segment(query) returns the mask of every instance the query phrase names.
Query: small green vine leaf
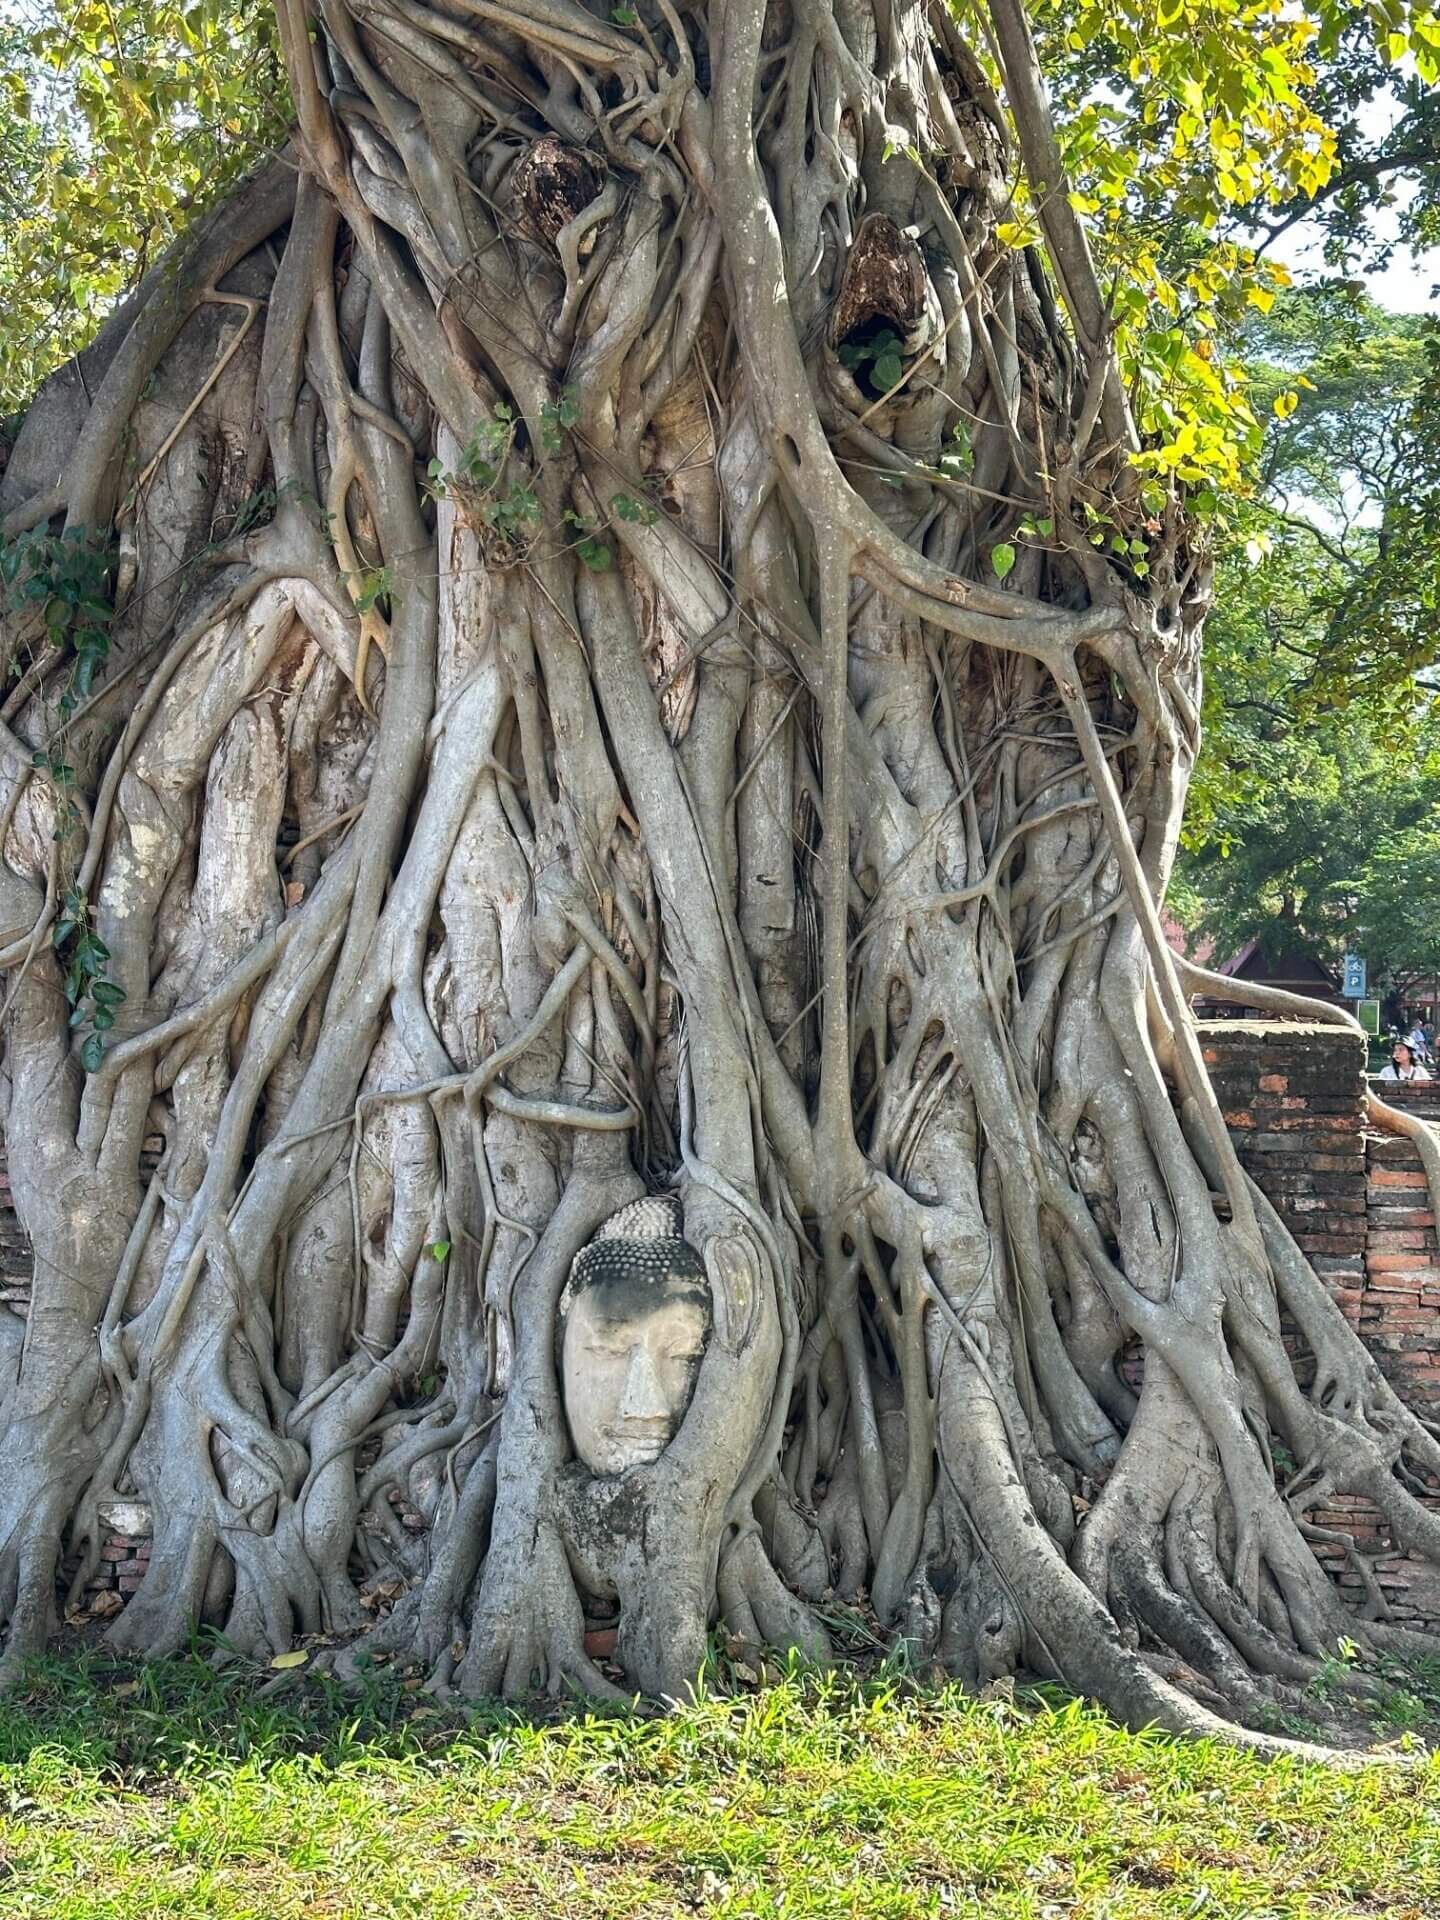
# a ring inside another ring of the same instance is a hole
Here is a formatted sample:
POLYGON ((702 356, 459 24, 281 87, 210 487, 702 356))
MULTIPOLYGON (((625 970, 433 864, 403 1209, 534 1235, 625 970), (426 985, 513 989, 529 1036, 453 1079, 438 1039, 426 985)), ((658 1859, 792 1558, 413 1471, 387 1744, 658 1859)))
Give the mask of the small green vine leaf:
POLYGON ((543 403, 540 410, 540 434, 543 445, 547 452, 555 454, 561 450, 564 435, 578 422, 580 409, 576 389, 568 385, 561 388, 556 400, 543 403))
POLYGON ((1014 546, 1007 542, 997 544, 991 550, 991 563, 996 576, 1000 580, 1005 579, 1015 566, 1016 554, 1014 546))
POLYGON ((640 501, 627 493, 619 492, 611 497, 610 505, 616 517, 624 522, 646 526, 653 525, 659 517, 657 509, 648 503, 640 501))
POLYGON ((395 598, 392 569, 388 565, 366 571, 357 576, 347 576, 359 580, 354 604, 356 609, 361 615, 373 610, 381 600, 393 602, 395 598))
POLYGON ((614 558, 613 551, 607 542, 597 537, 589 522, 572 510, 568 509, 563 514, 564 521, 575 528, 579 537, 575 542, 575 550, 588 569, 596 574, 607 571, 612 567, 614 558))
POLYGON ((893 351, 877 356, 874 363, 874 379, 877 385, 887 391, 899 384, 903 377, 903 362, 898 352, 893 351))

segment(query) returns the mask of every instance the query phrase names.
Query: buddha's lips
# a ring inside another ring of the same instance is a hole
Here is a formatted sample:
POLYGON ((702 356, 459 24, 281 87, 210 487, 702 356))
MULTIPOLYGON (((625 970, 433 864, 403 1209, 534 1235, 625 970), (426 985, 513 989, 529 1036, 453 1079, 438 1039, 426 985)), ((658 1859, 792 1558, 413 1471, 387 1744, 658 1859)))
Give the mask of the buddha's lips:
POLYGON ((615 1444, 655 1443, 658 1451, 667 1444, 672 1434, 672 1426, 668 1420, 637 1419, 608 1425, 603 1431, 606 1439, 615 1444))

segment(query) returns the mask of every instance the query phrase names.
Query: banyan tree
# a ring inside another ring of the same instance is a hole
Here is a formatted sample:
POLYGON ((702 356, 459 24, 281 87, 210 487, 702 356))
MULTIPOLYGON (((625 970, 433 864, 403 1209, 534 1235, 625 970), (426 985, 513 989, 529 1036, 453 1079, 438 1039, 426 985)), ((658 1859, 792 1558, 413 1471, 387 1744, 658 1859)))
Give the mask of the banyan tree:
POLYGON ((917 1662, 980 1682, 1020 1669, 1057 1677, 1138 1723, 1262 1726, 1342 1636, 1404 1652, 1406 1632, 1345 1608, 1311 1552, 1306 1515, 1335 1492, 1366 1494, 1412 1551, 1440 1554, 1440 1524, 1419 1498, 1440 1446, 1383 1378, 1230 1145, 1158 916, 1197 746, 1209 561, 1179 484, 1150 472, 1019 0, 951 10, 932 0, 323 0, 279 0, 296 124, 291 145, 198 223, 28 409, 3 478, 8 688, 0 733, 5 1138, 15 1205, 35 1251, 29 1312, 0 1309, 0 1615, 13 1668, 86 1587, 118 1502, 149 1516, 150 1573, 108 1631, 119 1649, 159 1657, 212 1627, 224 1649, 264 1661, 320 1633, 342 1667, 395 1656, 463 1693, 685 1691, 712 1635, 823 1660, 855 1607, 917 1662), (610 1670, 587 1647, 587 1624, 615 1623, 610 1670), (1301 1386, 1284 1327, 1315 1360, 1301 1386))

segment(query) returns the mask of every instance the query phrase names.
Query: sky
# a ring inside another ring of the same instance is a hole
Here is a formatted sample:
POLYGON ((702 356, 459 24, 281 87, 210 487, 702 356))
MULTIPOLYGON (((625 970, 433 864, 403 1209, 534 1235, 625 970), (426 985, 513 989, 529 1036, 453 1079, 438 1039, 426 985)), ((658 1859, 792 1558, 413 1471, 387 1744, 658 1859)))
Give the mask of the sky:
MULTIPOLYGON (((1417 258, 1408 248, 1397 247, 1385 267, 1369 271, 1359 262, 1350 269, 1354 277, 1363 280, 1375 301, 1395 312, 1428 313, 1437 311, 1436 286, 1440 284, 1440 249, 1429 250, 1417 258)), ((1313 221, 1300 222, 1274 250, 1274 256, 1282 260, 1298 277, 1333 272, 1324 263, 1319 232, 1313 221)), ((1399 118, 1400 107, 1389 95, 1368 103, 1359 117, 1367 135, 1378 145, 1399 118)), ((1398 228, 1398 209, 1381 209, 1374 223, 1374 239, 1381 244, 1394 239, 1398 228)), ((1402 176, 1394 176, 1396 199, 1402 206, 1414 189, 1402 176)))
MULTIPOLYGON (((1384 268, 1369 270, 1360 262, 1350 268, 1353 277, 1364 281, 1373 299, 1392 311, 1411 313, 1436 312, 1438 305, 1434 290, 1440 282, 1440 249, 1431 249, 1417 257, 1404 247, 1397 247, 1384 268)), ((1300 222, 1285 238, 1285 242, 1273 250, 1272 257, 1283 260, 1298 280, 1334 272, 1324 262, 1320 238, 1313 222, 1300 222)), ((1376 222, 1378 240, 1393 238, 1397 222, 1393 210, 1384 210, 1376 222)))

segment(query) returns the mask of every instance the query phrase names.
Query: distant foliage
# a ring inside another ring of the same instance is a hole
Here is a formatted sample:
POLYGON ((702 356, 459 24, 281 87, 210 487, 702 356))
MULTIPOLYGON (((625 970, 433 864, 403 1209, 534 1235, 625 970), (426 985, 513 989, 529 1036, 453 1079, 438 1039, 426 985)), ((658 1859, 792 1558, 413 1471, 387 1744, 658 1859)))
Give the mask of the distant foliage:
POLYGON ((1239 507, 1206 637, 1205 736, 1187 812, 1185 854, 1171 902, 1185 918, 1232 949, 1256 933, 1273 943, 1300 937, 1332 962, 1346 945, 1362 945, 1376 973, 1398 979, 1440 967, 1440 720, 1436 710, 1437 609, 1440 605, 1440 452, 1434 432, 1437 338, 1428 319, 1391 315, 1342 287, 1289 297, 1251 331, 1251 390, 1269 418, 1256 496, 1239 507), (1281 409, 1275 401, 1298 389, 1297 404, 1281 409))
POLYGON ((0 412, 23 406, 38 381, 86 343, 107 311, 196 214, 285 138, 291 110, 269 0, 31 0, 23 0, 0 21, 0 297, 6 317, 0 332, 0 412))

